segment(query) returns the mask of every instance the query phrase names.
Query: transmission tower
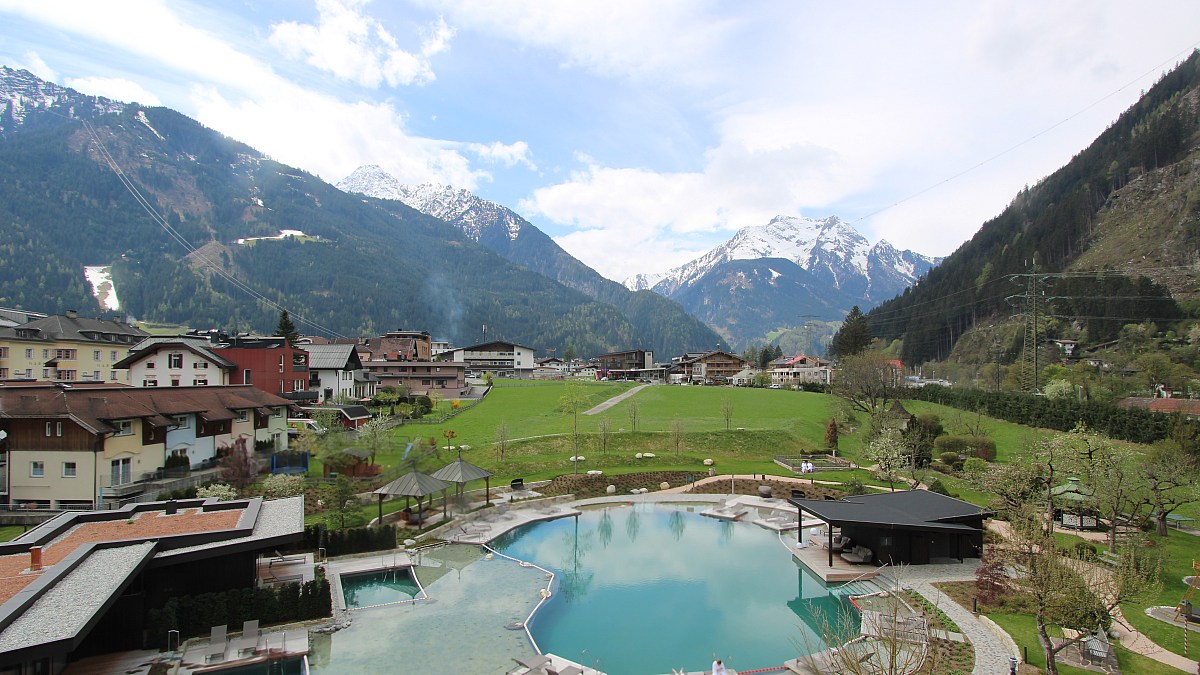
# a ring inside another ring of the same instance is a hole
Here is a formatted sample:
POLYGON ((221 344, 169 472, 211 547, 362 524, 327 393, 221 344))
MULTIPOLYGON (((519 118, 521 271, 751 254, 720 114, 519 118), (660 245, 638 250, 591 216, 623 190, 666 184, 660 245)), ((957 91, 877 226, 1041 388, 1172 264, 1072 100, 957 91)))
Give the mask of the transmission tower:
POLYGON ((1011 279, 1018 284, 1024 282, 1024 293, 1008 297, 1009 302, 1020 302, 1022 309, 1019 315, 1024 321, 1024 339, 1020 358, 1022 391, 1033 394, 1040 392, 1038 354, 1040 319, 1047 300, 1043 286, 1049 276, 1038 272, 1035 260, 1029 273, 1012 275, 1011 279))

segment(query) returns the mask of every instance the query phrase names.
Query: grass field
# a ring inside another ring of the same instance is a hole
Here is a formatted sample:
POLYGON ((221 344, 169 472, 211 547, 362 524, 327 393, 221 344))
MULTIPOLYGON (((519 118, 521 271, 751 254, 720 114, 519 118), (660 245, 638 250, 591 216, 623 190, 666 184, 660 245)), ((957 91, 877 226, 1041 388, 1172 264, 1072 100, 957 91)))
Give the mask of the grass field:
MULTIPOLYGON (((1028 655, 1028 664, 1044 671, 1046 661, 1037 637, 1037 631, 1034 616, 1018 614, 990 613, 986 615, 1012 636, 1023 653, 1028 655)), ((1143 675, 1166 675, 1181 672, 1176 669, 1130 651, 1117 645, 1116 654, 1122 672, 1143 675)), ((1058 670, 1063 675, 1086 675, 1093 672, 1085 669, 1058 664, 1058 670)))

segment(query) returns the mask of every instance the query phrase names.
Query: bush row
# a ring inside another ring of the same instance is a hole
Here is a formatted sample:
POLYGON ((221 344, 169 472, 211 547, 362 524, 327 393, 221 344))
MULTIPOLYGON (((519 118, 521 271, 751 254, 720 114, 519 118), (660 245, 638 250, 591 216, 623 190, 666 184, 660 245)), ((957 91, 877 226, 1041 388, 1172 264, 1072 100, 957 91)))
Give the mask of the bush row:
POLYGON ((1122 408, 1115 405, 1069 399, 1054 399, 1013 392, 991 392, 975 389, 953 389, 932 385, 908 390, 905 395, 916 399, 940 404, 964 410, 981 412, 989 416, 1024 425, 1066 431, 1072 430, 1081 422, 1091 429, 1113 438, 1139 443, 1151 443, 1168 437, 1174 423, 1172 416, 1139 408, 1122 408))
POLYGON ((328 556, 335 556, 392 549, 396 547, 397 541, 396 526, 389 524, 373 527, 364 527, 330 530, 323 524, 314 524, 305 527, 305 536, 302 547, 307 550, 325 549, 328 556))
POLYGON ((212 627, 224 624, 235 630, 246 620, 257 619, 263 624, 300 621, 331 616, 331 599, 329 583, 323 577, 304 583, 287 583, 276 587, 266 586, 174 598, 168 600, 162 608, 149 610, 148 624, 153 641, 162 649, 166 648, 167 633, 171 630, 178 630, 182 639, 208 634, 212 627))

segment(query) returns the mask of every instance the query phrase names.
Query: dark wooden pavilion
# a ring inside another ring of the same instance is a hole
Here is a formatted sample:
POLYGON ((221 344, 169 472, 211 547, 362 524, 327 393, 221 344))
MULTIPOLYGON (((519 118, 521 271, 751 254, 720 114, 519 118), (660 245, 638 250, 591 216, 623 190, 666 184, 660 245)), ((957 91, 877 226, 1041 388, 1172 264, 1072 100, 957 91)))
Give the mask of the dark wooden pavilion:
MULTIPOLYGON (((842 535, 850 538, 854 546, 863 546, 873 551, 873 562, 896 564, 927 564, 940 560, 979 557, 982 550, 984 509, 967 502, 925 490, 909 490, 856 496, 835 500, 789 499, 790 503, 798 508, 801 523, 807 513, 826 523, 826 547, 829 552, 829 565, 833 567, 833 528, 840 528, 842 535)), ((799 536, 806 536, 802 529, 799 536)))

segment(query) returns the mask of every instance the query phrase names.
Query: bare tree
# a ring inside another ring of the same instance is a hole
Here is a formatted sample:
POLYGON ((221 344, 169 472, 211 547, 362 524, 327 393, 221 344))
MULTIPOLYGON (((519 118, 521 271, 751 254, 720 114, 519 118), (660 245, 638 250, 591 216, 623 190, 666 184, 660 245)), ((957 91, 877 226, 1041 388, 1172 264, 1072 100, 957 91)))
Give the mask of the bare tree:
POLYGON ((675 417, 672 422, 670 434, 671 442, 677 456, 681 456, 685 448, 686 442, 684 422, 679 417, 675 417))
POLYGON ((725 423, 726 428, 728 431, 731 427, 731 422, 734 410, 731 397, 727 396, 722 398, 721 406, 721 410, 725 423))
POLYGON ((1049 675, 1058 675, 1056 657, 1064 649, 1085 639, 1097 629, 1108 630, 1119 603, 1157 596, 1161 585, 1159 581, 1161 566, 1158 561, 1142 555, 1143 548, 1126 546, 1118 563, 1110 569, 1087 559, 1079 552, 1059 553, 1052 534, 1043 527, 1040 505, 1030 504, 1012 518, 1012 536, 1006 546, 996 549, 996 555, 1004 556, 1006 564, 1018 572, 1010 590, 1024 595, 1029 612, 1035 617, 1039 642, 1043 650, 1049 675), (1050 638, 1051 628, 1077 630, 1077 637, 1056 642, 1050 638))
POLYGON ((496 443, 500 461, 504 462, 509 436, 509 428, 506 420, 502 420, 497 427, 495 433, 496 443))
POLYGON ((640 416, 640 405, 636 400, 630 399, 627 410, 632 432, 637 432, 640 416))
POLYGON ((608 444, 611 434, 612 426, 612 422, 606 415, 599 419, 597 426, 599 447, 601 454, 606 454, 608 444))
POLYGON ((840 359, 833 383, 833 393, 845 400, 855 409, 872 415, 886 408, 888 403, 896 400, 902 375, 892 359, 878 351, 868 351, 840 359))
POLYGON ((579 439, 578 416, 589 400, 588 395, 579 384, 573 383, 567 385, 565 392, 559 399, 559 407, 563 412, 571 415, 573 455, 574 472, 578 474, 579 439))
POLYGON ((1197 485, 1197 475, 1200 471, 1196 458, 1183 450, 1175 442, 1155 447, 1148 459, 1138 464, 1142 479, 1145 483, 1156 526, 1156 534, 1164 537, 1168 536, 1167 517, 1180 507, 1200 500, 1200 489, 1197 485))

